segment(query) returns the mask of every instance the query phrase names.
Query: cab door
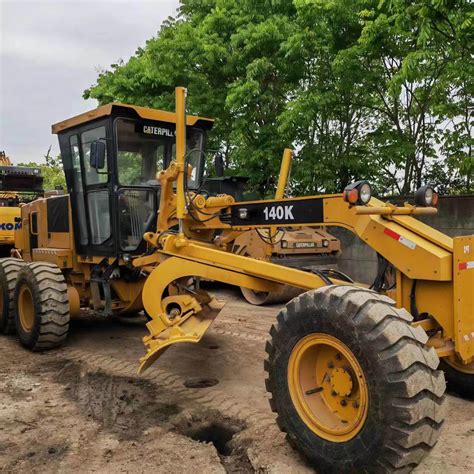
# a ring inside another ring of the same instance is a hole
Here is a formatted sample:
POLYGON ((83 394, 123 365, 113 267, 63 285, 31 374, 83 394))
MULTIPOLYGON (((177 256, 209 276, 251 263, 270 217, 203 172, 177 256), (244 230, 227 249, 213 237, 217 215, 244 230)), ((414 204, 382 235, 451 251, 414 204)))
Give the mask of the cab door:
POLYGON ((113 192, 113 175, 108 170, 112 168, 108 162, 111 155, 108 145, 111 141, 107 139, 107 129, 108 123, 103 124, 82 132, 81 139, 83 174, 84 178, 83 183, 85 199, 89 239, 88 245, 93 250, 93 255, 110 255, 116 253, 116 243, 113 238, 112 205, 113 205, 111 197, 113 192), (99 169, 92 167, 90 161, 91 147, 93 143, 99 141, 103 142, 105 146, 106 154, 103 168, 99 169))
POLYGON ((113 173, 110 159, 112 152, 109 127, 109 120, 104 120, 81 128, 69 136, 69 151, 70 161, 65 162, 65 170, 71 202, 76 247, 78 255, 114 256, 117 254, 117 246, 113 234, 113 173), (106 157, 103 169, 97 169, 91 166, 90 159, 91 145, 98 140, 106 145, 106 157))

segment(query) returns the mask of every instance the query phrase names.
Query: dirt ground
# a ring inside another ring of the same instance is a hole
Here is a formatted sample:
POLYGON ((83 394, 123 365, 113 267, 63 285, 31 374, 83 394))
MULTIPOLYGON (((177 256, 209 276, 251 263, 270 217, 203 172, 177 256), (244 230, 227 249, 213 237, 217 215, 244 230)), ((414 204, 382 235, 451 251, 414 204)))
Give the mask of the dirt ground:
MULTIPOLYGON (((85 472, 118 473, 154 471, 159 472, 255 472, 302 473, 313 471, 287 443, 277 428, 266 397, 263 368, 264 346, 268 331, 279 309, 275 306, 257 309, 243 302, 237 291, 227 288, 218 290, 218 297, 227 300, 226 306, 199 345, 185 344, 169 349, 142 378, 136 375, 139 357, 145 352, 140 338, 145 334, 144 318, 128 321, 106 320, 90 316, 73 321, 66 347, 46 353, 33 354, 21 348, 14 337, 0 337, 0 472, 85 472)), ((474 457, 474 403, 449 396, 444 432, 432 453, 416 471, 420 473, 444 472, 471 473, 474 457)))

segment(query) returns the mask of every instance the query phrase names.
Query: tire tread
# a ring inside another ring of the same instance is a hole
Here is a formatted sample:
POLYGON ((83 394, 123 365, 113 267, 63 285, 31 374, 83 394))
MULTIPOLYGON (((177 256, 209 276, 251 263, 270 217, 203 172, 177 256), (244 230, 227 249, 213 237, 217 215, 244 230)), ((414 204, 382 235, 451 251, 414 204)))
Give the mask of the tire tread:
MULTIPOLYGON (((67 290, 67 284, 59 267, 53 264, 45 262, 33 262, 23 267, 18 276, 18 283, 27 283, 34 295, 35 305, 35 312, 40 321, 38 328, 35 335, 32 340, 24 344, 32 350, 37 351, 55 348, 63 343, 67 336, 69 327, 69 306, 67 290)), ((17 329, 19 324, 17 320, 17 329)))
MULTIPOLYGON (((271 409, 278 413, 278 392, 275 379, 274 366, 277 354, 276 345, 284 339, 284 335, 292 324, 303 324, 310 311, 314 313, 325 306, 331 308, 337 315, 346 314, 357 331, 364 332, 386 366, 386 382, 394 394, 391 406, 393 412, 391 418, 397 421, 387 427, 388 436, 384 446, 380 450, 380 456, 372 461, 387 472, 409 471, 416 467, 436 443, 443 423, 443 406, 445 399, 445 384, 442 372, 437 369, 439 361, 435 351, 424 346, 427 336, 421 328, 413 328, 409 324, 413 319, 405 309, 397 309, 393 301, 372 291, 348 286, 329 286, 304 293, 293 300, 278 314, 277 321, 270 330, 271 340, 267 342, 266 349, 267 356, 263 367, 268 375, 266 386, 271 395, 271 409), (304 309, 302 314, 297 314, 300 308, 304 309)), ((295 435, 291 433, 289 421, 279 414, 277 418, 278 425, 293 446, 300 447, 295 435)))
MULTIPOLYGON (((0 259, 0 276, 1 286, 5 285, 7 301, 6 302, 4 296, 4 308, 0 308, 0 311, 4 311, 5 320, 3 322, 0 328, 0 332, 7 334, 13 334, 15 331, 14 308, 14 294, 18 273, 24 265, 25 261, 15 258, 9 257, 0 259)), ((4 290, 0 287, 0 291, 4 290)))

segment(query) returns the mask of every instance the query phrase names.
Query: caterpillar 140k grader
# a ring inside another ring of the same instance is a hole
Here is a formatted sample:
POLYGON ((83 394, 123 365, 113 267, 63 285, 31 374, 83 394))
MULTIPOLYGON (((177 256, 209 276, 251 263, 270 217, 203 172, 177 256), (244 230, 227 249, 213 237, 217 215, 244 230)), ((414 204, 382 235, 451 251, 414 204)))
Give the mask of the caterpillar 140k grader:
MULTIPOLYGON (((431 187, 423 187, 416 193, 416 205, 393 206, 375 199, 366 180, 349 185, 343 193, 238 203, 229 195, 206 197, 201 191, 205 136, 213 121, 185 114, 185 88, 176 88, 176 113, 112 103, 52 126, 58 135, 69 194, 35 201, 22 207, 22 228, 17 233, 17 249, 22 258, 1 260, 2 321, 14 321, 21 344, 35 351, 55 347, 66 338, 70 317, 78 314, 82 306, 109 315, 145 309, 149 319, 144 343, 147 349, 138 369, 143 373, 168 347, 181 342, 198 342, 220 311, 223 304, 191 282, 203 278, 266 292, 276 291, 281 284, 306 290, 283 308, 270 332, 265 365, 271 407, 277 414, 277 422, 292 444, 320 471, 406 471, 416 466, 435 445, 443 420, 445 377, 452 388, 472 397, 474 386, 474 236, 451 238, 418 221, 414 216, 434 213, 437 196, 431 187), (396 268, 395 285, 381 294, 330 272, 307 272, 231 253, 230 248, 238 235, 250 229, 325 225, 340 226, 352 231, 396 268)), ((285 187, 292 153, 286 151, 280 172, 279 186, 285 187)))

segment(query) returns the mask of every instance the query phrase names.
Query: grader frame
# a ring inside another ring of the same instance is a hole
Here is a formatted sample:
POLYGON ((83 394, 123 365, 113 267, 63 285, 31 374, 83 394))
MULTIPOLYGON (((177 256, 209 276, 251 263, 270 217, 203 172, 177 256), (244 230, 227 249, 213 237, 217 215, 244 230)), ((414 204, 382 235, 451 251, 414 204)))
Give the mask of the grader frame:
MULTIPOLYGON (((120 105, 121 112, 159 121, 142 132, 161 130, 163 122, 175 125, 177 158, 158 174, 160 198, 156 225, 151 221, 135 253, 110 249, 99 239, 90 246, 84 245, 75 219, 82 196, 72 192, 74 163, 65 166, 70 196, 41 199, 22 207, 22 229, 17 234, 17 258, 0 262, 0 278, 3 294, 2 318, 14 318, 20 339, 26 346, 36 350, 55 346, 65 338, 69 316, 79 313, 80 307, 91 307, 107 315, 144 309, 149 319, 144 342, 148 350, 140 362, 139 372, 145 371, 169 346, 181 342, 198 342, 222 308, 223 304, 189 281, 200 277, 264 292, 276 291, 283 284, 306 290, 283 309, 271 331, 265 366, 272 409, 278 413, 278 423, 294 444, 321 470, 377 469, 387 471, 416 466, 436 442, 442 420, 444 377, 437 367, 441 356, 451 385, 471 396, 474 371, 474 236, 451 238, 418 221, 413 216, 436 213, 435 207, 393 206, 373 198, 365 205, 349 205, 340 194, 283 199, 291 163, 291 150, 284 150, 276 200, 237 202, 229 195, 206 197, 190 187, 193 170, 186 150, 187 128, 210 121, 186 116, 185 88, 176 88, 176 114, 120 105), (396 285, 383 296, 342 277, 298 270, 231 253, 232 242, 243 232, 260 227, 275 231, 282 226, 340 226, 353 232, 396 268, 396 285), (61 208, 55 231, 49 232, 49 216, 61 208)), ((110 125, 103 125, 107 132, 88 147, 89 168, 95 167, 99 176, 107 161, 109 181, 100 180, 88 187, 81 182, 87 198, 108 191, 114 208, 120 209, 120 194, 110 153, 121 139, 110 125)), ((52 127, 65 147, 63 130, 85 129, 118 106, 109 105, 52 127)), ((127 150, 122 159, 131 159, 127 150)))
MULTIPOLYGON (((349 206, 342 199, 342 195, 327 195, 237 203, 229 196, 210 199, 206 202, 198 198, 199 203, 192 212, 194 218, 189 218, 183 184, 185 173, 184 149, 177 146, 177 162, 159 176, 162 192, 157 233, 145 233, 144 239, 157 251, 150 256, 135 259, 134 265, 139 267, 162 262, 165 257, 174 259, 166 265, 174 269, 165 271, 159 266, 145 282, 143 299, 145 308, 152 320, 148 325, 151 335, 146 341, 149 347, 148 353, 142 361, 141 371, 161 348, 181 340, 199 340, 203 333, 194 331, 189 318, 197 317, 196 324, 201 325, 199 315, 185 317, 193 335, 179 335, 180 319, 170 320, 162 302, 152 296, 158 288, 166 288, 175 280, 191 276, 210 278, 260 291, 272 291, 279 283, 309 290, 326 286, 329 282, 319 276, 223 252, 223 246, 239 232, 262 227, 275 229, 282 225, 321 226, 338 226, 348 229, 390 262, 396 269, 396 287, 390 293, 397 306, 422 316, 415 324, 429 331, 442 329, 443 337, 437 331, 431 342, 441 357, 458 355, 465 364, 472 363, 474 358, 474 298, 469 288, 474 287, 474 272, 465 271, 472 267, 474 258, 474 236, 450 238, 411 216, 435 214, 436 208, 410 206, 397 207, 372 198, 367 206, 349 206), (196 240, 203 231, 223 230, 222 234, 211 244, 196 240), (176 212, 180 225, 179 233, 168 235, 170 218, 176 212), (173 333, 172 339, 164 338, 163 331, 173 333), (191 262, 198 273, 189 272, 191 262), (176 180, 176 201, 172 186, 176 180), (273 209, 275 217, 269 217, 273 209)), ((286 150, 283 157, 278 189, 284 187, 288 178, 291 160, 291 150, 286 150)), ((177 112, 181 111, 184 91, 178 89, 177 112)), ((331 279, 331 284, 348 284, 343 281, 331 279)), ((177 143, 183 140, 177 127, 177 143)))

